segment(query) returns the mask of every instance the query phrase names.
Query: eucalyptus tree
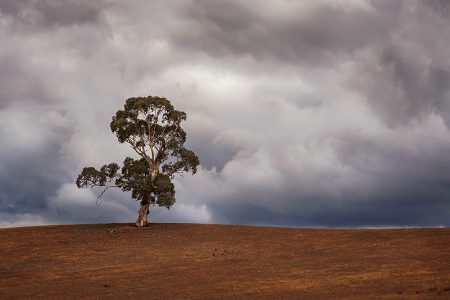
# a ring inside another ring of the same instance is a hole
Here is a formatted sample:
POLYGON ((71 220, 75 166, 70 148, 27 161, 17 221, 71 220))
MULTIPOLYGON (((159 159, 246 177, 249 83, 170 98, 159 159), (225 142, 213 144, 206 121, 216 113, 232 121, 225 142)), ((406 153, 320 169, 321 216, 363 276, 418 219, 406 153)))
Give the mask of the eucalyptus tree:
POLYGON ((123 110, 118 110, 110 123, 110 127, 120 143, 128 143, 140 158, 126 157, 121 168, 117 163, 112 163, 102 166, 99 170, 93 167, 85 167, 77 178, 76 183, 79 188, 99 186, 104 188, 97 201, 109 187, 118 187, 125 191, 130 191, 132 198, 140 202, 140 208, 136 224, 139 227, 147 226, 150 206, 163 206, 169 209, 175 202, 175 189, 172 180, 176 175, 180 175, 186 172, 196 173, 199 160, 194 152, 184 147, 186 139, 186 133, 181 126, 181 122, 186 120, 186 114, 174 108, 170 101, 162 97, 150 96, 146 97, 135 97, 127 99, 123 110))

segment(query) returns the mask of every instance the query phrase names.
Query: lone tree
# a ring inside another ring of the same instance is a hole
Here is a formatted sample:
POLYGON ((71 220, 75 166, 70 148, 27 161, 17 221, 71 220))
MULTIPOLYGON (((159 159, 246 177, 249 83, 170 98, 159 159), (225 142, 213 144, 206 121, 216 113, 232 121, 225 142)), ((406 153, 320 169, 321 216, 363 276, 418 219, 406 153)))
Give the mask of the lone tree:
POLYGON ((140 209, 136 223, 138 227, 148 226, 149 205, 165 206, 169 209, 175 202, 175 190, 172 181, 175 175, 190 171, 195 174, 200 161, 193 151, 187 149, 183 146, 186 140, 186 133, 180 126, 181 122, 186 120, 186 113, 176 110, 167 98, 149 96, 131 98, 127 99, 123 110, 118 110, 110 123, 110 128, 116 135, 120 143, 128 143, 131 147, 141 158, 137 159, 129 157, 125 158, 121 169, 117 163, 112 163, 102 166, 99 171, 93 167, 84 167, 75 184, 80 188, 99 186, 105 188, 99 196, 98 200, 109 187, 118 187, 125 191, 131 191, 132 198, 140 201, 140 209))

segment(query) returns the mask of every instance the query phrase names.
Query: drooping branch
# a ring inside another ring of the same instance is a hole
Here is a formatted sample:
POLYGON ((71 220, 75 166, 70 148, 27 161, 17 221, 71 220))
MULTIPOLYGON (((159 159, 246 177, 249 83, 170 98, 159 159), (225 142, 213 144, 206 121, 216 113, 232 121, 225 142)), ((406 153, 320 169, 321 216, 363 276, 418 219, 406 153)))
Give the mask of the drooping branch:
POLYGON ((108 189, 111 187, 120 187, 119 185, 115 185, 113 186, 106 186, 106 187, 100 195, 98 196, 96 201, 95 203, 98 207, 102 202, 101 197, 106 191, 108 189))

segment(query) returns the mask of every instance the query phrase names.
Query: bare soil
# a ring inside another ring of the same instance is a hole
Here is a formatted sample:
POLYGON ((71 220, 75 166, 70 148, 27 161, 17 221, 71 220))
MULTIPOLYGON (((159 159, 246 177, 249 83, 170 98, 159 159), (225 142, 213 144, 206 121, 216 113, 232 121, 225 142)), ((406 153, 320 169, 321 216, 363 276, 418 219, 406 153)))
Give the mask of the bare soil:
POLYGON ((285 299, 450 299, 450 229, 373 229, 367 230, 345 229, 315 229, 187 224, 152 224, 146 228, 138 228, 128 224, 98 224, 31 227, 0 229, 0 299, 285 299))

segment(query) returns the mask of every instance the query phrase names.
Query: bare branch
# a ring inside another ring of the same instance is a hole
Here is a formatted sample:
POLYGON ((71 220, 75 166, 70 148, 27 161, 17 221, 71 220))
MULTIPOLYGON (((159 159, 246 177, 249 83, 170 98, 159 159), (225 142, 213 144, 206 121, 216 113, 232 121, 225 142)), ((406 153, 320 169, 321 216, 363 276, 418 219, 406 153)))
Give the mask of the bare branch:
POLYGON ((101 205, 102 201, 101 196, 102 198, 102 196, 106 191, 108 189, 112 187, 121 187, 121 185, 110 185, 104 184, 106 185, 101 185, 105 187, 105 188, 102 193, 98 196, 96 202, 94 203, 98 206, 101 205))
POLYGON ((97 199, 95 203, 97 206, 101 205, 102 201, 101 197, 109 187, 106 187, 103 191, 97 198, 97 199))

